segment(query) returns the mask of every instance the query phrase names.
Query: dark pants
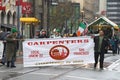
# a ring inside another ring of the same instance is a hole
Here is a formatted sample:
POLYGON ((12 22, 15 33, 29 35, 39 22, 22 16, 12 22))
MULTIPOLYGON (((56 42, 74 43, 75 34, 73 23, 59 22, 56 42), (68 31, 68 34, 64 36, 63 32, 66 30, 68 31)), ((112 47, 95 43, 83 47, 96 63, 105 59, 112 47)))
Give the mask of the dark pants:
POLYGON ((2 57, 2 61, 1 61, 4 65, 6 61, 6 59, 5 61, 6 55, 6 43, 4 43, 3 53, 2 57))
POLYGON ((95 62, 94 67, 95 69, 98 63, 98 58, 100 63, 100 65, 99 65, 102 70, 103 68, 104 57, 104 53, 99 52, 95 52, 94 56, 95 62), (101 59, 99 59, 99 58, 100 58, 101 59))
POLYGON ((12 60, 11 61, 7 61, 7 67, 12 66, 10 67, 15 67, 16 55, 16 50, 13 56, 12 55, 12 60))

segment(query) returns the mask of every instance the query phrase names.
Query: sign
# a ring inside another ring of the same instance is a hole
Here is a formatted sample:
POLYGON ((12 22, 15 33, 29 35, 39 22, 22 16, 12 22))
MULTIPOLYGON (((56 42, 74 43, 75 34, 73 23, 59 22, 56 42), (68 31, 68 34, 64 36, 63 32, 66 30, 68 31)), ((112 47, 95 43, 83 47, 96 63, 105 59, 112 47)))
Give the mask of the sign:
POLYGON ((16 6, 18 6, 22 5, 23 1, 24 0, 16 0, 16 6))
POLYGON ((2 8, 2 0, 0 0, 0 5, 2 8))
POLYGON ((24 41, 23 44, 23 55, 24 63, 24 67, 29 67, 46 66, 63 65, 80 64, 93 63, 94 61, 94 43, 92 38, 88 37, 76 37, 72 38, 73 37, 69 38, 60 38, 48 39, 50 38, 44 39, 29 39, 24 41))
POLYGON ((31 5, 33 5, 29 2, 23 2, 22 5, 22 13, 25 14, 31 14, 32 12, 32 10, 31 7, 32 9, 31 5))
POLYGON ((0 41, 0 59, 2 59, 3 51, 4 47, 3 49, 4 44, 3 46, 3 41, 0 41))
POLYGON ((5 7, 2 6, 2 0, 0 0, 0 10, 5 10, 5 7))

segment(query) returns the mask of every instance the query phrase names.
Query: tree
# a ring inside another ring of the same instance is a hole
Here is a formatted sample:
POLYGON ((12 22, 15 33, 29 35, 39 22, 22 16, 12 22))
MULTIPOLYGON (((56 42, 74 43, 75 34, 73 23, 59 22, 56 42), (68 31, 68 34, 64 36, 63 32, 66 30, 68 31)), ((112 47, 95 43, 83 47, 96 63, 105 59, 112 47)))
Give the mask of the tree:
POLYGON ((52 31, 54 28, 59 28, 61 31, 65 25, 65 22, 71 18, 73 14, 73 10, 72 3, 70 2, 59 2, 57 6, 51 6, 50 9, 50 26, 52 31))

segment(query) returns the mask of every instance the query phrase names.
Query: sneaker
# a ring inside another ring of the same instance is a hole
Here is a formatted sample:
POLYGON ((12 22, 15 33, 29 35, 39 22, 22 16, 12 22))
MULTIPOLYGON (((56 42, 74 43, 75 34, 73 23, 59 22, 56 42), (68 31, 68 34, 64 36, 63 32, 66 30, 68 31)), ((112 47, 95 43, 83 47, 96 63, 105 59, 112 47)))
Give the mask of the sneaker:
POLYGON ((9 67, 10 66, 10 62, 8 61, 7 63, 7 67, 9 67))
POLYGON ((11 66, 11 68, 16 68, 16 66, 11 66))

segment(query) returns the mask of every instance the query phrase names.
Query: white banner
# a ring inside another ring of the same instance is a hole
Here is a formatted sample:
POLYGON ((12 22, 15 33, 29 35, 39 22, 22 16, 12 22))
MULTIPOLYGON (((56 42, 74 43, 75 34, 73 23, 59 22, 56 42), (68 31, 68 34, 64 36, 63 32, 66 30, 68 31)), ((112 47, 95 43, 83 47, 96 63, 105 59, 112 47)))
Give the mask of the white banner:
POLYGON ((23 43, 23 53, 24 63, 24 67, 29 67, 44 66, 61 65, 79 64, 93 63, 94 61, 94 43, 92 38, 88 37, 73 37, 69 38, 59 38, 49 39, 51 38, 43 39, 33 39, 25 40, 23 43))
POLYGON ((3 41, 0 41, 0 59, 2 59, 3 51, 4 48, 3 41))

